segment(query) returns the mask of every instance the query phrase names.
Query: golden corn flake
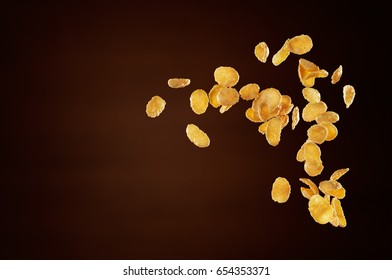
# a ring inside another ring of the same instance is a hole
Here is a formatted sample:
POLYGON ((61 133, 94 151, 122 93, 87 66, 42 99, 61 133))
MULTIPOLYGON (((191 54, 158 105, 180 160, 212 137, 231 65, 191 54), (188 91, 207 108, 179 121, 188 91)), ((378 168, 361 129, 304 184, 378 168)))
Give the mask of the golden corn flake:
POLYGON ((288 95, 281 95, 281 101, 278 108, 277 114, 280 115, 286 115, 290 113, 294 106, 294 105, 290 96, 288 95))
POLYGON ((217 95, 217 100, 220 105, 225 106, 231 106, 235 104, 239 101, 239 95, 238 91, 234 88, 224 88, 220 90, 217 95))
POLYGON ((217 68, 216 68, 214 72, 214 78, 216 82, 220 85, 224 87, 232 87, 236 85, 238 83, 239 79, 239 74, 235 68, 227 66, 221 66, 217 68))
POLYGON ((279 117, 281 119, 282 123, 282 129, 288 125, 289 121, 289 116, 287 115, 280 115, 276 117, 279 117))
POLYGON ((168 86, 172 88, 183 88, 189 85, 191 81, 190 79, 186 78, 170 78, 168 81, 168 86))
POLYGON ((331 83, 334 84, 335 84, 340 80, 343 73, 343 69, 341 64, 333 73, 331 77, 331 83))
POLYGON ((188 124, 186 128, 186 133, 188 138, 192 143, 198 147, 203 148, 208 147, 210 144, 210 140, 207 134, 203 131, 197 126, 193 124, 188 124))
POLYGON ((265 135, 266 135, 267 142, 272 146, 277 146, 279 143, 281 138, 282 124, 282 119, 279 117, 275 117, 269 120, 268 119, 268 123, 265 135))
POLYGON ((200 115, 201 114, 205 113, 207 109, 209 104, 209 100, 208 95, 205 91, 201 89, 196 89, 198 90, 193 91, 190 97, 190 104, 191 108, 195 113, 200 115))
POLYGON ((300 81, 304 87, 313 87, 315 83, 315 79, 318 78, 324 78, 328 76, 329 74, 326 70, 322 69, 320 70, 319 66, 318 66, 312 62, 302 58, 299 59, 298 69, 298 73, 300 81))
POLYGON ((270 111, 272 111, 281 104, 282 96, 279 90, 275 88, 270 87, 263 90, 259 93, 255 100, 257 99, 260 104, 268 104, 270 109, 270 111))
POLYGON ((319 91, 317 89, 309 87, 306 87, 302 89, 302 92, 304 99, 310 103, 316 103, 321 101, 321 95, 319 91))
POLYGON ((313 43, 311 37, 307 35, 303 34, 302 34, 289 39, 288 44, 288 45, 290 52, 298 55, 302 55, 309 52, 312 48, 313 47, 313 43))
POLYGON ((286 203, 289 198, 291 191, 291 187, 287 179, 283 177, 277 177, 274 182, 272 187, 271 196, 273 200, 274 201, 280 203, 286 203))
POLYGON ((345 197, 346 191, 338 181, 330 180, 325 180, 321 182, 320 181, 319 187, 320 191, 321 191, 325 194, 335 197, 339 199, 343 199, 345 197))
POLYGON ((304 159, 307 160, 308 160, 312 159, 317 160, 321 158, 321 150, 319 146, 315 143, 311 141, 307 141, 303 144, 302 148, 303 146, 304 159))
POLYGON ((338 220, 338 225, 341 227, 346 227, 347 223, 340 200, 334 197, 331 202, 332 207, 334 210, 337 216, 338 220))
POLYGON ((240 97, 244 100, 248 100, 247 101, 255 99, 258 94, 260 90, 260 88, 258 84, 254 83, 250 83, 245 85, 239 90, 240 97))
POLYGON ((355 88, 351 85, 345 85, 343 88, 343 94, 344 102, 346 106, 346 108, 349 108, 353 102, 356 92, 355 93, 355 88))
POLYGON ((325 140, 326 141, 330 141, 334 140, 337 136, 338 134, 338 130, 336 126, 332 123, 328 122, 323 122, 319 124, 323 126, 327 129, 327 136, 325 140))
POLYGON ((309 160, 305 160, 304 167, 305 172, 310 176, 313 177, 317 176, 321 174, 324 168, 323 164, 321 160, 322 159, 307 159, 309 160))
POLYGON ((299 109, 297 106, 293 108, 292 115, 292 124, 291 126, 293 131, 297 125, 298 124, 300 119, 299 109))
POLYGON ((231 105, 229 105, 225 106, 227 105, 223 105, 219 108, 219 112, 222 114, 227 111, 233 106, 231 105))
POLYGON ((330 176, 330 180, 338 181, 337 180, 339 179, 345 174, 349 171, 349 168, 342 168, 337 170, 330 176))
POLYGON ((305 160, 304 145, 305 144, 303 144, 298 151, 296 155, 296 160, 299 162, 304 162, 305 160))
POLYGON ((301 193, 305 198, 310 199, 314 194, 312 190, 308 188, 302 187, 300 189, 301 193))
POLYGON ((258 113, 257 113, 252 109, 254 108, 248 108, 245 113, 246 118, 251 121, 257 123, 259 123, 263 121, 259 118, 258 113))
POLYGON ((316 122, 320 124, 321 123, 326 122, 330 123, 334 123, 338 122, 340 118, 338 114, 336 112, 332 111, 326 111, 326 112, 321 114, 316 117, 316 122))
POLYGON ((146 113, 149 117, 153 118, 157 117, 162 113, 165 108, 166 104, 166 101, 162 98, 160 96, 156 95, 157 96, 153 96, 148 102, 146 106, 146 113))
POLYGON ((317 144, 321 144, 326 140, 328 132, 327 128, 324 126, 319 124, 315 124, 308 128, 307 133, 309 140, 317 144))
POLYGON ((258 114, 259 118, 263 121, 268 121, 270 118, 271 114, 270 110, 270 106, 268 104, 264 103, 263 104, 262 103, 258 109, 258 114))
POLYGON ((309 122, 316 120, 317 117, 322 114, 326 112, 328 108, 326 103, 322 101, 321 101, 314 103, 310 103, 306 104, 302 111, 302 117, 304 121, 309 122))
POLYGON ((308 209, 310 213, 310 214, 315 221, 320 224, 325 224, 329 223, 333 216, 333 209, 329 202, 326 199, 319 195, 313 195, 309 200, 308 205, 308 209))
POLYGON ((313 194, 319 194, 319 190, 317 186, 311 179, 305 178, 299 178, 300 181, 309 186, 309 187, 313 194))
POLYGON ((290 49, 288 45, 289 41, 289 39, 287 39, 281 48, 273 55, 272 60, 273 65, 277 66, 279 65, 286 60, 290 53, 290 49))
POLYGON ((215 108, 218 108, 220 105, 217 98, 218 93, 224 88, 224 87, 218 84, 215 84, 210 90, 208 95, 210 104, 215 108))
POLYGON ((259 61, 264 63, 266 62, 269 55, 269 50, 268 46, 265 42, 261 42, 255 46, 254 53, 256 57, 259 61))

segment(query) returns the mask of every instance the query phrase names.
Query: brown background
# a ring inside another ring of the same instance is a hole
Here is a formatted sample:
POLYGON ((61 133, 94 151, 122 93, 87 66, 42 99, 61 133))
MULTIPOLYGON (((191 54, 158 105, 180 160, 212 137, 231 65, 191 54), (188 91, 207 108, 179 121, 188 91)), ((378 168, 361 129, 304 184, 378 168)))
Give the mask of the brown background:
POLYGON ((391 236, 388 130, 391 126, 386 124, 390 86, 382 59, 389 57, 384 44, 385 8, 374 5, 348 7, 326 1, 315 1, 311 4, 270 3, 265 1, 211 2, 166 2, 162 4, 132 1, 120 4, 108 3, 23 3, 7 5, 4 10, 4 26, 1 116, 2 126, 0 208, 0 258, 5 259, 379 259, 390 258, 391 236), (194 115, 189 106, 189 94, 197 88, 208 90, 214 85, 213 70, 222 65, 235 67, 241 75, 237 89, 249 82, 257 82, 261 88, 273 87, 290 96, 301 109, 305 103, 296 71, 299 56, 292 55, 279 67, 272 66, 271 59, 286 39, 301 34, 307 34, 313 38, 314 48, 303 57, 332 73, 341 63, 344 69, 342 80, 336 85, 330 85, 330 77, 315 82, 330 110, 340 113, 338 138, 321 145, 325 171, 313 181, 326 180, 335 169, 349 167, 350 171, 340 180, 348 194, 342 201, 348 224, 346 228, 317 224, 309 215, 306 199, 301 196, 299 177, 307 177, 302 164, 295 160, 296 152, 305 140, 309 124, 302 121, 293 132, 289 126, 283 130, 281 143, 276 147, 268 146, 264 136, 257 132, 257 125, 248 121, 243 114, 251 103, 242 101, 223 115, 210 106, 204 115, 194 115), (270 195, 272 183, 277 176, 287 177, 292 186, 291 198, 284 205, 273 202, 270 195), (211 137, 211 147, 199 150, 186 139, 185 128, 188 123, 198 124, 211 137), (160 118, 150 119, 145 114, 146 103, 154 95, 161 95, 168 103, 160 118), (253 54, 254 47, 260 40, 268 43, 271 53, 267 63, 261 64, 253 54), (354 85, 358 94, 351 108, 346 109, 342 97, 342 87, 346 84, 354 85), (188 76, 192 81, 189 87, 177 90, 167 88, 167 78, 188 76))

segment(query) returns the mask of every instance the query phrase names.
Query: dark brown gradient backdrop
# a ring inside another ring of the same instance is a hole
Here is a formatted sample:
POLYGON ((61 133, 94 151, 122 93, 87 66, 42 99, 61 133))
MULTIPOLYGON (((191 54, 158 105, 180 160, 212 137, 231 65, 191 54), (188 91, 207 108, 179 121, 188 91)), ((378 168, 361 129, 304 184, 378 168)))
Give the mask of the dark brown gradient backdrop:
POLYGON ((146 1, 117 4, 98 4, 23 3, 8 5, 3 11, 4 23, 1 117, 2 127, 0 207, 0 258, 5 259, 382 259, 391 257, 390 185, 387 180, 389 165, 388 148, 385 135, 390 126, 381 123, 387 119, 388 102, 383 98, 388 88, 379 58, 387 56, 381 41, 383 37, 384 8, 376 5, 347 7, 329 2, 315 1, 311 4, 275 3, 282 1, 188 2, 157 4, 146 1), (249 102, 241 101, 223 115, 210 106, 204 115, 195 115, 189 107, 189 93, 198 88, 209 90, 214 83, 213 72, 217 66, 233 66, 241 74, 237 89, 249 82, 258 83, 261 88, 274 87, 291 96, 295 105, 305 106, 297 73, 298 56, 293 54, 278 67, 272 65, 271 58, 287 38, 306 33, 313 38, 314 48, 302 56, 330 72, 343 64, 343 78, 337 85, 331 85, 329 77, 315 82, 330 110, 340 113, 339 134, 336 140, 321 145, 325 169, 315 182, 327 179, 335 169, 349 167, 350 171, 340 180, 348 194, 342 201, 348 224, 346 228, 317 224, 309 215, 307 201, 300 193, 299 177, 307 177, 302 164, 295 160, 296 152, 305 140, 309 124, 302 121, 294 131, 288 126, 283 130, 281 143, 276 148, 268 145, 264 136, 258 133, 257 125, 244 118, 249 102), (272 183, 279 176, 287 177, 292 187, 291 197, 285 205, 273 202, 270 195, 272 183), (211 145, 206 149, 196 148, 186 137, 185 126, 194 122, 210 135, 211 145), (159 95, 167 101, 166 109, 157 119, 148 118, 145 112, 146 103, 154 95, 159 95), (345 109, 341 89, 346 83, 354 85, 358 93, 351 108, 345 109), (253 54, 255 44, 266 41, 271 49, 267 64, 260 63, 253 54), (166 85, 170 77, 190 77, 191 85, 175 91, 166 85), (375 87, 382 83, 386 86, 382 92, 375 87))

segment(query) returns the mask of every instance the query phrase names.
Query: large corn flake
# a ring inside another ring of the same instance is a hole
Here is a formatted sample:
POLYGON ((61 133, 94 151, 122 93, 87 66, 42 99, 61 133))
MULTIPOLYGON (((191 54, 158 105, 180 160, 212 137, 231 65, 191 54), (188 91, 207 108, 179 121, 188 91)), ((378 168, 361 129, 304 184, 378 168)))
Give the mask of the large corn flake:
POLYGON ((317 176, 321 174, 324 168, 324 166, 321 160, 322 159, 309 159, 305 161, 304 165, 304 169, 305 171, 309 176, 313 177, 317 176))
POLYGON ((271 87, 263 90, 259 93, 255 100, 254 100, 257 105, 257 103, 262 104, 268 104, 271 112, 272 111, 276 109, 275 108, 279 106, 281 102, 282 98, 282 96, 279 90, 275 88, 271 87))
POLYGON ((255 46, 254 53, 256 57, 259 61, 264 63, 266 62, 269 55, 269 50, 268 45, 264 42, 260 42, 255 46))
POLYGON ((316 120, 317 117, 322 114, 326 112, 328 108, 326 103, 322 101, 319 102, 306 104, 302 111, 302 117, 304 121, 309 122, 316 120))
POLYGON ((224 87, 218 84, 215 84, 210 90, 208 95, 209 97, 209 101, 211 105, 215 108, 217 108, 222 104, 219 104, 217 97, 218 94, 224 87))
POLYGON ((247 101, 255 99, 258 94, 260 90, 260 88, 258 84, 254 83, 250 83, 245 85, 239 90, 240 97, 244 100, 248 100, 247 101))
POLYGON ((325 140, 326 141, 330 141, 334 140, 337 136, 338 134, 338 130, 336 126, 332 123, 328 122, 323 122, 319 124, 323 126, 327 129, 327 136, 325 140))
POLYGON ((302 89, 302 92, 304 99, 310 103, 316 103, 321 101, 321 95, 319 91, 317 89, 309 87, 306 87, 302 89))
POLYGON ((234 88, 224 88, 220 90, 217 95, 217 102, 223 106, 231 106, 239 102, 239 95, 238 91, 234 88))
POLYGON ((293 109, 292 114, 292 126, 291 124, 292 130, 294 130, 297 125, 298 124, 300 119, 299 109, 296 105, 293 109))
POLYGON ((327 224, 332 219, 333 215, 333 209, 329 202, 323 197, 319 195, 313 195, 309 200, 308 205, 308 209, 310 213, 310 214, 315 221, 320 224, 327 224))
POLYGON ((343 96, 344 102, 346 106, 346 108, 349 108, 353 102, 356 92, 355 93, 355 88, 351 85, 345 85, 343 88, 343 96))
POLYGON ((287 39, 281 48, 273 55, 272 60, 273 65, 277 66, 279 65, 286 60, 290 53, 290 49, 288 45, 289 41, 289 39, 287 39))
POLYGON ((309 52, 312 48, 313 47, 313 43, 311 37, 307 35, 303 34, 302 34, 289 39, 288 45, 290 52, 298 55, 302 55, 309 52))
POLYGON ((190 79, 186 78, 170 78, 168 81, 168 86, 172 88, 183 88, 189 85, 191 81, 190 79))
POLYGON ((321 123, 325 122, 332 123, 336 123, 340 118, 338 114, 336 112, 332 111, 326 111, 326 112, 321 114, 316 117, 316 122, 320 124, 321 123))
POLYGON ((217 68, 216 68, 214 72, 214 78, 216 82, 220 85, 224 87, 232 87, 236 85, 238 83, 239 79, 239 74, 235 68, 228 66, 221 66, 217 68))
POLYGON ((303 148, 304 158, 306 160, 314 159, 317 160, 321 158, 321 150, 319 146, 315 143, 309 140, 305 142, 302 147, 303 148))
POLYGON ((326 140, 328 132, 327 128, 324 126, 319 124, 315 124, 311 126, 310 126, 307 131, 307 135, 309 140, 317 144, 321 144, 326 140))
POLYGON ((349 168, 341 168, 343 169, 339 169, 334 172, 333 173, 330 177, 330 181, 331 180, 337 181, 339 179, 345 174, 349 171, 349 168))
POLYGON ((291 187, 287 179, 283 177, 277 177, 274 182, 272 187, 271 194, 273 201, 280 203, 286 203, 289 198, 291 191, 291 187))
POLYGON ((340 80, 343 73, 343 69, 342 65, 338 65, 340 66, 335 70, 331 76, 331 83, 334 84, 335 84, 340 80))
POLYGON ((149 117, 153 118, 157 117, 162 113, 165 108, 166 104, 166 101, 162 98, 160 96, 156 95, 157 96, 153 96, 148 102, 146 106, 146 113, 149 117))
POLYGON ((335 198, 332 198, 331 204, 335 212, 338 219, 338 225, 341 227, 346 227, 347 223, 340 200, 334 197, 335 198))
POLYGON ((320 191, 321 191, 325 194, 335 197, 339 199, 343 199, 344 198, 346 194, 346 190, 343 187, 338 181, 330 180, 325 180, 320 182, 319 187, 320 191))
POLYGON ((298 69, 298 73, 300 81, 304 87, 313 87, 315 83, 315 79, 318 78, 324 78, 328 76, 329 74, 326 70, 322 69, 320 70, 319 66, 318 66, 314 63, 308 60, 301 58, 299 60, 298 69))
POLYGON ((190 104, 191 108, 195 113, 200 115, 201 114, 205 113, 207 109, 209 104, 209 100, 207 92, 201 89, 195 89, 197 90, 193 91, 190 97, 190 104))
POLYGON ((275 117, 269 120, 268 119, 268 123, 265 135, 266 135, 267 142, 272 146, 277 146, 279 143, 281 138, 282 124, 282 119, 279 117, 275 117))
POLYGON ((207 134, 194 124, 188 124, 186 128, 186 133, 188 138, 192 143, 198 147, 203 148, 208 147, 210 144, 210 140, 207 134))

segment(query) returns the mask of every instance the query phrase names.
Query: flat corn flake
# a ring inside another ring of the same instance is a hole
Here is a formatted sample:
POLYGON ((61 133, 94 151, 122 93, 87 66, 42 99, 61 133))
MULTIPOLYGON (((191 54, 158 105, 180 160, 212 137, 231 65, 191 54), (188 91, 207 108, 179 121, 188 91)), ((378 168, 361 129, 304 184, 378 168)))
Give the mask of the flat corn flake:
POLYGON ((224 88, 224 87, 218 84, 215 84, 210 90, 208 95, 210 104, 215 108, 218 108, 220 105, 217 98, 218 93, 224 88))
POLYGON ((235 68, 228 66, 221 66, 217 68, 216 68, 214 72, 214 78, 216 82, 220 85, 224 87, 232 87, 236 85, 238 83, 239 79, 239 74, 235 68))
POLYGON ((172 88, 183 88, 189 85, 191 81, 190 79, 186 78, 171 78, 169 79, 168 80, 168 86, 172 88))
POLYGON ((292 111, 292 125, 291 123, 292 130, 294 130, 299 122, 300 118, 299 109, 297 106, 295 106, 292 111))
POLYGON ((186 133, 189 140, 195 145, 200 148, 204 148, 209 146, 210 144, 210 140, 207 134, 194 124, 188 124, 186 128, 186 133))
POLYGON ((320 195, 313 195, 309 200, 308 205, 308 209, 312 218, 318 223, 321 224, 325 224, 329 223, 329 222, 333 216, 333 209, 329 202, 323 197, 320 195))
POLYGON ((299 178, 300 181, 308 186, 309 186, 309 187, 313 194, 319 194, 319 190, 317 186, 311 179, 307 178, 299 178))
POLYGON ((305 172, 310 176, 313 177, 317 176, 321 174, 324 168, 324 166, 321 160, 322 159, 307 159, 309 160, 305 160, 304 167, 305 172))
POLYGON ((343 69, 342 65, 338 65, 340 66, 332 73, 331 78, 331 83, 334 84, 335 84, 340 81, 341 78, 343 73, 343 69))
POLYGON ((288 45, 290 52, 298 55, 302 55, 307 53, 312 49, 313 45, 313 43, 311 37, 305 34, 301 34, 292 38, 288 40, 288 45))
POLYGON ((346 108, 349 108, 353 102, 356 92, 355 93, 355 88, 351 85, 345 85, 343 88, 343 96, 344 102, 346 106, 346 108))
POLYGON ((190 104, 191 108, 195 113, 200 115, 201 114, 205 113, 207 109, 209 104, 209 100, 207 92, 201 89, 195 89, 197 90, 193 91, 190 97, 190 104))
POLYGON ((321 114, 316 117, 316 122, 320 124, 321 123, 326 122, 331 123, 335 123, 339 121, 340 117, 336 112, 332 111, 326 111, 326 112, 321 114))
POLYGON ((239 91, 240 96, 242 99, 247 101, 255 99, 258 94, 260 90, 260 88, 258 84, 254 83, 251 83, 244 85, 239 91))
POLYGON ((264 63, 266 62, 269 55, 269 50, 268 45, 264 42, 260 42, 255 46, 254 53, 256 57, 260 62, 264 63))
POLYGON ((333 173, 330 177, 330 181, 331 180, 337 181, 339 179, 345 174, 349 171, 349 168, 341 168, 343 169, 339 169, 334 172, 333 173))
POLYGON ((319 102, 306 104, 302 111, 302 119, 307 122, 315 121, 318 116, 326 112, 328 108, 326 103, 322 101, 319 102))
POLYGON ((257 113, 252 109, 254 108, 248 108, 245 113, 246 118, 251 121, 257 123, 261 123, 262 121, 259 117, 258 113, 257 113))
POLYGON ((309 140, 305 142, 302 147, 303 147, 304 159, 306 160, 315 159, 317 160, 321 158, 321 150, 319 146, 315 143, 309 140))
POLYGON ((331 202, 332 207, 334 210, 337 216, 338 220, 338 225, 341 227, 346 227, 347 225, 347 223, 340 200, 334 197, 331 202))
POLYGON ((340 183, 336 181, 332 180, 325 180, 320 182, 319 187, 320 191, 321 191, 325 194, 335 197, 339 199, 343 199, 345 197, 346 193, 346 191, 340 183))
POLYGON ((310 126, 307 131, 307 135, 309 140, 317 144, 321 144, 326 140, 328 132, 327 128, 324 126, 319 124, 315 124, 311 126, 310 126))
POLYGON ((289 198, 291 191, 291 187, 287 179, 283 177, 277 177, 274 182, 272 187, 271 194, 272 200, 279 203, 286 203, 289 198))
POLYGON ((314 63, 308 60, 301 58, 299 59, 298 70, 298 74, 301 84, 305 87, 313 87, 315 83, 315 79, 318 78, 324 78, 328 76, 329 74, 326 70, 322 69, 320 70, 319 66, 318 66, 314 63))
POLYGON ((225 106, 231 106, 239 102, 239 95, 238 91, 234 88, 224 88, 220 90, 217 95, 217 100, 220 105, 225 106))
POLYGON ((279 117, 275 117, 269 120, 268 119, 268 123, 265 135, 266 135, 267 142, 272 146, 277 146, 279 143, 281 139, 282 123, 282 119, 279 117))
POLYGON ((153 96, 148 102, 146 106, 146 113, 149 117, 153 118, 157 117, 162 113, 165 108, 166 104, 166 101, 162 98, 160 96, 156 95, 157 96, 153 96))
POLYGON ((309 87, 306 87, 302 89, 302 92, 304 99, 310 103, 316 103, 321 101, 321 95, 319 91, 317 89, 309 87))
POLYGON ((319 124, 323 126, 327 129, 327 136, 325 140, 326 141, 330 141, 334 140, 337 136, 338 134, 338 130, 336 126, 332 123, 328 122, 323 122, 319 124))
POLYGON ((278 66, 279 65, 286 60, 290 53, 290 49, 288 45, 289 41, 289 39, 287 39, 281 48, 274 54, 272 58, 272 62, 274 66, 278 66))

